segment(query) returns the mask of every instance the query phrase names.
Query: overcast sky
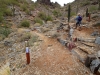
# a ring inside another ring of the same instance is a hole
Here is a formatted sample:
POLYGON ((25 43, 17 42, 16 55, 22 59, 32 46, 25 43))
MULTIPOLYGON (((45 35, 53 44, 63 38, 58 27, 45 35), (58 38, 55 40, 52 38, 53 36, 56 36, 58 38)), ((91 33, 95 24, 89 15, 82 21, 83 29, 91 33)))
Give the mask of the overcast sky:
MULTIPOLYGON (((58 2, 62 7, 65 3, 66 4, 70 2, 73 2, 75 0, 51 0, 51 2, 58 2)), ((31 0, 34 1, 38 1, 36 0, 31 0)))

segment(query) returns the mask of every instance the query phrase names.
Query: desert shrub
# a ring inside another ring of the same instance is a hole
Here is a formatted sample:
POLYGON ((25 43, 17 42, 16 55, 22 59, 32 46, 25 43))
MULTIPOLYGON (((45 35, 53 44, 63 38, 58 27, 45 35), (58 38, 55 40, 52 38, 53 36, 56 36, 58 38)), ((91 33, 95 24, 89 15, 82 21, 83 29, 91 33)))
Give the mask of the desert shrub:
POLYGON ((55 10, 52 12, 54 16, 58 17, 62 15, 61 14, 59 11, 55 10))
POLYGON ((8 36, 10 33, 11 32, 9 28, 0 27, 0 34, 4 35, 4 36, 8 37, 8 36))
POLYGON ((30 10, 26 9, 25 12, 27 15, 30 15, 30 10))
POLYGON ((25 20, 21 22, 21 26, 24 27, 29 27, 30 25, 30 23, 26 20, 25 20))
POLYGON ((90 13, 91 12, 98 10, 98 7, 96 6, 91 6, 89 9, 90 13))
POLYGON ((12 10, 11 9, 7 9, 4 11, 4 15, 8 16, 12 16, 12 10))
POLYGON ((75 12, 71 12, 71 16, 75 16, 77 14, 75 12))
POLYGON ((4 19, 3 18, 3 13, 0 13, 0 21, 1 23, 4 19))
POLYGON ((3 66, 0 70, 0 75, 11 75, 10 67, 8 66, 8 62, 7 64, 3 66))
POLYGON ((52 17, 50 15, 46 15, 46 14, 42 12, 37 15, 43 20, 46 21, 52 21, 52 17))
POLYGON ((28 9, 28 5, 26 4, 24 4, 20 6, 23 11, 26 11, 28 9))
MULTIPOLYGON (((71 12, 70 17, 71 15, 71 17, 76 15, 76 13, 75 12, 71 12)), ((68 14, 65 16, 68 17, 68 14)))
POLYGON ((35 18, 34 21, 36 23, 40 23, 42 26, 43 22, 40 18, 35 18))
POLYGON ((47 16, 46 17, 46 21, 52 21, 53 20, 51 16, 49 15, 47 16))
POLYGON ((81 3, 81 6, 85 6, 90 4, 90 2, 89 1, 85 1, 81 3))
POLYGON ((33 3, 30 8, 30 10, 34 10, 35 6, 35 4, 33 3))
POLYGON ((25 32, 27 33, 23 33, 21 37, 20 36, 19 41, 27 41, 25 40, 30 39, 31 35, 29 32, 25 32))
POLYGON ((0 35, 0 41, 4 40, 6 37, 5 35, 1 34, 0 35))
POLYGON ((37 15, 43 20, 47 19, 46 18, 46 14, 42 12, 37 15))
POLYGON ((11 4, 15 5, 18 5, 18 1, 16 0, 3 0, 3 4, 4 3, 7 5, 13 5, 11 4))
POLYGON ((34 35, 30 38, 29 42, 29 46, 30 44, 32 46, 34 43, 35 42, 38 40, 38 36, 34 35))

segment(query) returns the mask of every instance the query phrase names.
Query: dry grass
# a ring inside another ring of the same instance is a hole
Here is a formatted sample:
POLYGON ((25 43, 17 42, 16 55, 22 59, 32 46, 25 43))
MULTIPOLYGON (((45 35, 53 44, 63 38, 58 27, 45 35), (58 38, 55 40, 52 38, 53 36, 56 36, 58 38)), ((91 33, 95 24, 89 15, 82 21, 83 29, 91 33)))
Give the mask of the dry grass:
POLYGON ((9 64, 8 62, 7 64, 3 66, 0 70, 0 75, 11 75, 9 64))

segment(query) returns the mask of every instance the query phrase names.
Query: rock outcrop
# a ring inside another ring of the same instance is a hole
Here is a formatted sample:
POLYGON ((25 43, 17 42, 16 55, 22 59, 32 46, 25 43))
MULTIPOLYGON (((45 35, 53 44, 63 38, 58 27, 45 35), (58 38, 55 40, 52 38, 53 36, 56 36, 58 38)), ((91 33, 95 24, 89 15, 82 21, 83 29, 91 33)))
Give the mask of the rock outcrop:
POLYGON ((50 0, 37 0, 38 3, 49 5, 51 6, 52 4, 50 0))

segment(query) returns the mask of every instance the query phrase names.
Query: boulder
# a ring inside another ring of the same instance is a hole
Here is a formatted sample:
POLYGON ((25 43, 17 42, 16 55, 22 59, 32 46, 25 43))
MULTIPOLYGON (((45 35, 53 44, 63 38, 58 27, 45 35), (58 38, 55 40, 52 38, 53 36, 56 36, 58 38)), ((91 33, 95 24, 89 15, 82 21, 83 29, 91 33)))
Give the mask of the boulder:
POLYGON ((98 21, 94 23, 93 26, 95 27, 96 26, 100 26, 100 21, 98 21))
POLYGON ((100 44, 100 37, 97 37, 95 42, 96 44, 100 44))
POLYGON ((94 31, 91 35, 92 36, 98 36, 99 34, 99 32, 98 31, 94 31))

